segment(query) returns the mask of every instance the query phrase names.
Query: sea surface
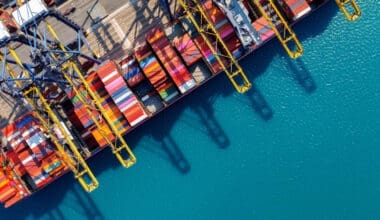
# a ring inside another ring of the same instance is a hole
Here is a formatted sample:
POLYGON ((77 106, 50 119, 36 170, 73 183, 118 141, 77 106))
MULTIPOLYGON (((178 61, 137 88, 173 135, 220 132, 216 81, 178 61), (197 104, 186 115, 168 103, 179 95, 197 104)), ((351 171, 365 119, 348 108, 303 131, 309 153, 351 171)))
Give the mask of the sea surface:
POLYGON ((380 219, 380 27, 380 0, 357 0, 364 14, 358 21, 351 23, 345 20, 333 1, 299 23, 294 28, 305 49, 305 54, 297 61, 289 60, 276 39, 241 62, 255 88, 246 95, 237 94, 224 75, 218 76, 170 108, 128 135, 128 143, 134 147, 139 162, 130 169, 123 169, 107 149, 88 161, 100 182, 100 187, 90 194, 85 193, 75 181, 72 174, 68 174, 33 196, 9 209, 0 208, 0 220, 37 219, 74 219, 180 220, 244 220, 248 219, 269 220, 317 220, 326 219, 359 220, 380 219))

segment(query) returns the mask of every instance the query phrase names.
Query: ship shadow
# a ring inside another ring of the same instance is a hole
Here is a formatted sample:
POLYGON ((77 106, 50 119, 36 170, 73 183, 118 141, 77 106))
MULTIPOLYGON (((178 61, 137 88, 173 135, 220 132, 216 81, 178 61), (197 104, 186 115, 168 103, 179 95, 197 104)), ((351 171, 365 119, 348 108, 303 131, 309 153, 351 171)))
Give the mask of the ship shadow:
POLYGON ((63 176, 52 184, 47 186, 39 192, 34 194, 24 200, 5 210, 0 211, 0 219, 40 219, 63 220, 67 219, 64 212, 60 207, 65 207, 81 215, 81 219, 86 219, 91 220, 96 219, 100 220, 105 219, 104 217, 92 199, 90 194, 84 191, 77 182, 72 179, 74 179, 73 175, 68 174, 63 176), (68 199, 64 200, 65 197, 71 197, 68 199))
MULTIPOLYGON (((224 149, 230 145, 230 141, 214 115, 213 102, 219 96, 230 96, 237 93, 229 83, 227 77, 215 76, 206 86, 202 86, 166 110, 145 123, 126 136, 128 143, 132 146, 139 146, 139 142, 145 135, 150 136, 160 145, 147 149, 170 162, 180 173, 187 174, 192 168, 170 132, 177 120, 184 110, 190 108, 199 116, 198 120, 202 121, 206 129, 201 128, 202 132, 206 132, 219 147, 224 149)), ((73 179, 73 175, 67 174, 31 197, 8 209, 0 211, 0 219, 9 219, 9 215, 15 219, 24 219, 32 217, 37 219, 47 215, 51 219, 65 219, 60 207, 64 197, 73 195, 76 203, 64 204, 79 213, 83 213, 84 219, 104 219, 104 217, 92 199, 73 179)), ((330 2, 310 16, 299 22, 294 28, 301 42, 319 35, 325 30, 332 18, 339 11, 331 0, 330 2)), ((253 80, 265 73, 274 56, 286 56, 278 42, 274 40, 250 55, 242 61, 243 68, 248 70, 248 76, 253 80)), ((292 73, 296 82, 302 86, 306 92, 311 93, 317 88, 311 74, 301 60, 295 62, 289 59, 286 66, 292 73)), ((257 87, 254 87, 245 95, 258 115, 266 121, 273 117, 273 111, 257 87)), ((94 168, 95 173, 100 173, 109 169, 120 167, 117 161, 108 149, 90 159, 89 165, 94 168), (95 164, 94 160, 103 162, 95 164)))

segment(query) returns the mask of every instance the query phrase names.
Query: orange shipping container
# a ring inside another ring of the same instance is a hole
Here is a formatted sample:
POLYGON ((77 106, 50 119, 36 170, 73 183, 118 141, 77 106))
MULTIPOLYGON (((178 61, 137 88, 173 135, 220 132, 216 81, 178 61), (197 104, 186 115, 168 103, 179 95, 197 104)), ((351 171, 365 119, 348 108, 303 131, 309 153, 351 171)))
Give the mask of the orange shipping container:
POLYGON ((0 202, 4 202, 9 199, 16 194, 16 190, 10 186, 9 185, 5 187, 3 187, 0 191, 0 202))

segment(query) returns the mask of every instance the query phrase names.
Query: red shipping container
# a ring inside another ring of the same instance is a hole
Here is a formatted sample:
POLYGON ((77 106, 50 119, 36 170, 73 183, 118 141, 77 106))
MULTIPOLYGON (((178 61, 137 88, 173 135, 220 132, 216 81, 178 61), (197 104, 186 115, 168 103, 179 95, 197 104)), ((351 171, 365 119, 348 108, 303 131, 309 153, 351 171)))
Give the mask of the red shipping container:
POLYGON ((226 40, 230 38, 230 37, 235 35, 234 29, 232 25, 228 22, 223 25, 217 30, 223 40, 226 40))
MULTIPOLYGON (((211 49, 208 46, 203 40, 201 36, 198 36, 198 37, 194 39, 194 42, 198 47, 199 48, 202 55, 206 60, 209 60, 211 56, 215 56, 212 53, 211 49)), ((213 74, 214 74, 222 70, 223 70, 222 66, 217 62, 215 58, 214 58, 212 63, 208 62, 212 70, 213 74)))
POLYGON ((137 103, 129 108, 128 109, 125 113, 126 117, 132 126, 134 126, 142 121, 147 118, 147 115, 141 105, 137 101, 137 103))
POLYGON ((4 207, 7 208, 13 205, 25 197, 27 195, 25 192, 24 196, 18 194, 12 197, 5 202, 4 207))
POLYGON ((190 74, 190 73, 184 65, 180 62, 179 63, 176 59, 172 59, 173 62, 167 63, 164 65, 167 70, 172 78, 177 87, 181 86, 183 84, 193 80, 190 74))
POLYGON ((53 180, 53 178, 43 171, 43 168, 39 166, 37 167, 32 166, 34 167, 28 167, 28 172, 29 172, 34 182, 37 186, 39 188, 43 187, 44 186, 53 180))
POLYGON ((231 53, 237 49, 241 48, 241 45, 239 39, 236 37, 234 37, 225 42, 228 48, 231 53))
POLYGON ((165 35, 165 33, 159 28, 153 28, 153 29, 146 33, 146 40, 151 44, 159 39, 165 35))
POLYGON ((16 194, 16 190, 10 186, 9 185, 5 187, 3 187, 0 191, 0 202, 4 202, 9 199, 16 194))
POLYGON ((273 30, 271 28, 267 21, 264 17, 260 17, 260 18, 256 20, 253 22, 253 26, 258 33, 259 33, 262 40, 263 41, 264 41, 271 37, 275 34, 273 30))
POLYGON ((164 71, 161 69, 162 70, 157 70, 155 74, 149 78, 150 81, 154 86, 155 87, 168 80, 168 78, 164 71))
POLYGON ((181 55, 187 65, 190 66, 192 65, 200 59, 201 59, 202 56, 199 50, 195 45, 194 43, 190 37, 186 32, 184 35, 174 40, 174 45, 178 51, 181 55))
POLYGON ((172 47, 173 46, 169 45, 161 49, 156 50, 155 52, 157 56, 162 63, 170 62, 172 58, 178 57, 177 53, 176 52, 172 47))
POLYGON ((135 47, 135 52, 134 54, 136 59, 139 60, 145 59, 144 58, 152 53, 149 47, 148 47, 145 43, 141 45, 136 48, 135 47))
POLYGON ((214 4, 212 0, 206 0, 202 5, 206 12, 208 16, 208 17, 214 25, 217 24, 226 19, 226 17, 222 11, 214 4))
POLYGON ((311 11, 311 9, 306 0, 281 0, 280 3, 281 4, 286 6, 282 8, 284 8, 287 15, 290 19, 296 20, 311 11))
POLYGON ((38 162, 34 156, 31 150, 29 149, 27 149, 23 151, 19 153, 18 152, 18 157, 23 165, 24 165, 27 170, 28 170, 29 166, 36 166, 36 165, 38 162))
MULTIPOLYGON (((8 151, 7 154, 7 156, 9 160, 14 166, 14 171, 20 176, 22 176, 26 171, 24 165, 22 165, 20 160, 18 156, 20 154, 13 151, 8 151)), ((27 150, 29 149, 24 149, 27 150)))

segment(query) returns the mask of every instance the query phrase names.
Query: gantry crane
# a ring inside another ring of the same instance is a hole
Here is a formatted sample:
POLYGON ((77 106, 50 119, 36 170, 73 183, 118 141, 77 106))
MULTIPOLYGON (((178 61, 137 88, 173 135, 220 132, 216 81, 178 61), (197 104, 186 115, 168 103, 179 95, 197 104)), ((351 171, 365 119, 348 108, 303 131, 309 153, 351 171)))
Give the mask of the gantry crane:
POLYGON ((357 3, 356 4, 356 0, 335 0, 338 6, 348 21, 354 21, 358 19, 361 15, 361 11, 357 3), (350 13, 348 7, 351 6, 352 8, 351 12, 350 13))
MULTIPOLYGON (((26 34, 36 38, 43 42, 41 52, 43 60, 50 62, 43 65, 46 66, 54 66, 54 68, 59 68, 59 72, 72 89, 76 96, 85 106, 88 114, 103 137, 111 148, 113 153, 124 167, 129 167, 136 163, 136 157, 126 142, 123 136, 118 130, 102 105, 101 101, 90 87, 90 85, 86 80, 85 75, 78 64, 79 62, 79 57, 99 63, 101 62, 90 55, 86 55, 81 52, 81 46, 83 42, 91 52, 92 51, 88 44, 80 27, 76 24, 56 11, 49 10, 44 6, 40 0, 32 0, 21 6, 19 10, 13 13, 14 18, 20 26, 22 31, 26 34), (53 17, 65 25, 72 30, 76 32, 77 36, 77 49, 71 49, 65 46, 61 41, 58 35, 47 19, 53 17), (94 108, 101 116, 101 121, 93 114, 94 108), (112 141, 107 133, 112 132, 114 138, 112 141), (23 13, 23 11, 29 11, 33 16, 23 13), (84 88, 84 91, 79 91, 80 86, 84 88), (123 151, 127 153, 127 156, 122 155, 123 151), (101 122, 105 122, 105 128, 101 122)), ((96 53, 91 54, 96 56, 96 53)))
POLYGON ((275 4, 274 0, 252 0, 262 15, 267 21, 269 25, 288 54, 291 58, 295 59, 299 57, 303 54, 303 48, 301 44, 296 35, 275 4), (292 43, 295 48, 291 50, 290 45, 292 43))
POLYGON ((28 43, 34 40, 21 35, 11 36, 6 30, 5 26, 0 22, 1 35, 0 39, 1 55, 0 53, 2 83, 8 85, 12 91, 11 93, 17 95, 22 95, 22 97, 29 105, 33 111, 34 116, 38 118, 42 126, 56 147, 63 162, 73 172, 75 177, 84 189, 89 192, 97 188, 99 184, 95 176, 90 169, 78 149, 78 143, 72 136, 55 112, 48 99, 43 95, 42 88, 44 81, 49 79, 45 77, 43 73, 34 72, 38 67, 37 65, 24 63, 11 44, 15 42, 19 45, 26 45, 33 50, 35 49, 28 43))
POLYGON ((187 16, 190 20, 204 41, 210 49, 215 57, 218 63, 222 68, 235 88, 239 93, 244 93, 248 91, 252 85, 248 79, 242 68, 229 50, 227 46, 214 26, 208 17, 200 2, 196 0, 179 0, 179 3, 184 10, 187 16), (209 38, 216 39, 214 44, 209 38))

